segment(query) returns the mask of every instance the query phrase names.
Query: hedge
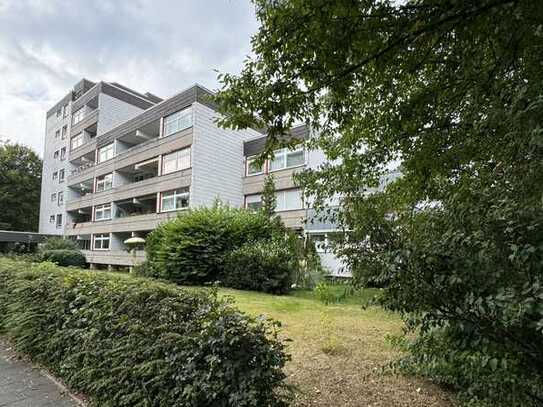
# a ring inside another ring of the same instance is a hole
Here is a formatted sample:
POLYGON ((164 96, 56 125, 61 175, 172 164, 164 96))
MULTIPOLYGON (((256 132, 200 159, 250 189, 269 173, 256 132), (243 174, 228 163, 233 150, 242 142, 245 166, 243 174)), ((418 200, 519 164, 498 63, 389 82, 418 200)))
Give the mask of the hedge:
POLYGON ((220 205, 209 208, 201 208, 188 211, 171 221, 162 224, 149 235, 146 245, 147 263, 143 271, 146 276, 160 278, 182 284, 201 284, 222 280, 224 276, 226 258, 230 252, 242 246, 247 243, 262 240, 269 240, 278 236, 284 236, 285 230, 280 222, 269 218, 262 213, 255 213, 242 209, 238 209, 220 205))
POLYGON ((30 264, 0 258, 0 328, 12 341, 17 350, 27 355, 62 379, 72 390, 84 392, 94 406, 286 406, 288 401, 283 367, 288 358, 272 324, 244 315, 209 291, 182 289, 171 285, 125 275, 115 275, 103 272, 86 272, 58 267, 50 263, 30 264))
POLYGON ((43 250, 40 255, 40 261, 48 261, 56 264, 60 266, 71 266, 82 267, 86 265, 86 260, 84 255, 80 251, 76 250, 43 250))
POLYGON ((289 291, 293 282, 293 271, 296 267, 297 258, 295 254, 285 241, 277 240, 270 241, 263 241, 247 244, 231 252, 227 257, 223 282, 225 286, 241 289, 260 291, 277 294, 284 294, 289 291))

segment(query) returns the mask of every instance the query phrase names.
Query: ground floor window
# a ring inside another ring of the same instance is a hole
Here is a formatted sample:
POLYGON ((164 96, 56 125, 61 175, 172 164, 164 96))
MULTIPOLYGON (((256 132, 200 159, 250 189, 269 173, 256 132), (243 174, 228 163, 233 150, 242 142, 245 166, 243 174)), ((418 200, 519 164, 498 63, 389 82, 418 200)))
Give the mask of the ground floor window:
POLYGON ((110 248, 110 235, 108 234, 96 234, 93 239, 94 243, 94 249, 97 250, 109 250, 110 248))
POLYGON ((300 189, 294 189, 290 190, 280 191, 276 192, 276 211, 298 210, 303 208, 302 195, 300 189))
POLYGON ((260 194, 255 194, 257 195, 249 195, 245 197, 245 205, 246 209, 255 210, 259 210, 262 206, 262 199, 260 194))

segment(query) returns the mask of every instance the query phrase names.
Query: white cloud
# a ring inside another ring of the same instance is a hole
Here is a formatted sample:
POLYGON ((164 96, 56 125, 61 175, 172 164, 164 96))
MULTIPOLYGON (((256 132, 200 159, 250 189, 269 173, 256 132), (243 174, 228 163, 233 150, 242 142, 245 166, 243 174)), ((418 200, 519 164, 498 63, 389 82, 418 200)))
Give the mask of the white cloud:
POLYGON ((73 85, 84 77, 94 81, 115 81, 143 92, 149 91, 163 97, 168 97, 196 82, 213 89, 217 86, 215 69, 231 72, 239 71, 244 57, 250 52, 250 36, 257 28, 253 6, 249 0, 177 1, 158 0, 114 1, 109 0, 64 2, 59 0, 0 0, 0 135, 31 146, 42 155, 46 111, 62 98, 73 85))

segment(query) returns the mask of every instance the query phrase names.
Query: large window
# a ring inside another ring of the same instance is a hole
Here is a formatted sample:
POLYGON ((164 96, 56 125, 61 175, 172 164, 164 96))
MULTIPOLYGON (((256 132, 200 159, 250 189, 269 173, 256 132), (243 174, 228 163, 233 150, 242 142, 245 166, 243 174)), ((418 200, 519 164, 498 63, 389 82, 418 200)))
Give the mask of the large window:
POLYGON ((192 126, 192 108, 188 108, 181 111, 172 114, 164 118, 164 123, 163 136, 165 137, 185 129, 192 126))
POLYGON ((254 195, 249 195, 245 197, 245 207, 248 209, 253 210, 257 210, 261 208, 262 206, 262 199, 260 194, 256 194, 254 195))
POLYGON ((83 144, 83 133, 79 133, 79 134, 71 138, 71 150, 73 150, 79 147, 83 144))
POLYGON ((113 158, 114 156, 114 144, 112 143, 100 148, 98 151, 98 162, 100 163, 108 160, 113 158))
POLYGON ((100 192, 108 190, 112 188, 113 175, 114 174, 110 173, 96 178, 96 185, 95 192, 100 192))
POLYGON ((85 115, 84 108, 81 108, 73 113, 72 118, 72 124, 75 125, 82 121, 84 119, 85 115))
POLYGON ((168 211, 172 211, 187 208, 189 204, 189 188, 182 188, 174 190, 161 193, 161 211, 165 212, 168 211))
POLYGON ((62 214, 57 214, 56 217, 56 227, 58 228, 62 227, 62 214))
POLYGON ((166 174, 185 169, 190 168, 191 164, 191 151, 190 147, 167 154, 162 157, 162 174, 166 174))
POLYGON ((303 165, 305 162, 305 156, 304 151, 302 147, 301 147, 293 151, 291 151, 286 148, 281 149, 274 152, 274 157, 270 163, 270 170, 272 171, 303 165))
POLYGON ((110 220, 111 218, 111 203, 100 205, 95 206, 95 218, 94 216, 95 221, 110 220))
POLYGON ((262 174, 264 171, 264 164, 260 165, 256 165, 256 157, 250 157, 252 158, 247 158, 246 173, 247 176, 252 175, 262 174))
POLYGON ((60 160, 65 160, 66 158, 66 147, 62 147, 60 151, 60 160))
POLYGON ((58 175, 59 179, 59 183, 60 183, 64 182, 65 178, 65 171, 66 170, 63 169, 59 170, 58 175))
POLYGON ((94 250, 109 250, 110 248, 110 235, 108 234, 96 234, 93 236, 94 240, 94 250))
POLYGON ((277 201, 276 206, 276 211, 281 211, 303 209, 301 190, 297 189, 289 190, 275 192, 277 201))

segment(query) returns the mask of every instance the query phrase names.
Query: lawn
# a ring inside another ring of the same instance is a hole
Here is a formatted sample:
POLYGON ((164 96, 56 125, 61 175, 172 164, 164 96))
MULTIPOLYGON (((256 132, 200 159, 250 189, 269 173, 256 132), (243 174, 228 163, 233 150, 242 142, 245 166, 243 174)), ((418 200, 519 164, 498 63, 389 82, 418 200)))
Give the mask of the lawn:
MULTIPOLYGON (((380 374, 378 369, 399 354, 390 346, 386 339, 387 335, 401 333, 402 323, 398 316, 373 306, 364 308, 360 305, 378 293, 378 290, 367 290, 348 297, 342 304, 325 305, 316 298, 314 292, 300 291, 288 296, 278 296, 221 288, 220 295, 229 296, 242 311, 255 315, 263 315, 282 321, 282 335, 290 339, 288 350, 293 357, 287 368, 290 382, 299 389, 295 406, 451 406, 450 397, 431 384, 417 379, 380 374)), ((345 287, 335 287, 336 292, 340 294, 345 287)))

